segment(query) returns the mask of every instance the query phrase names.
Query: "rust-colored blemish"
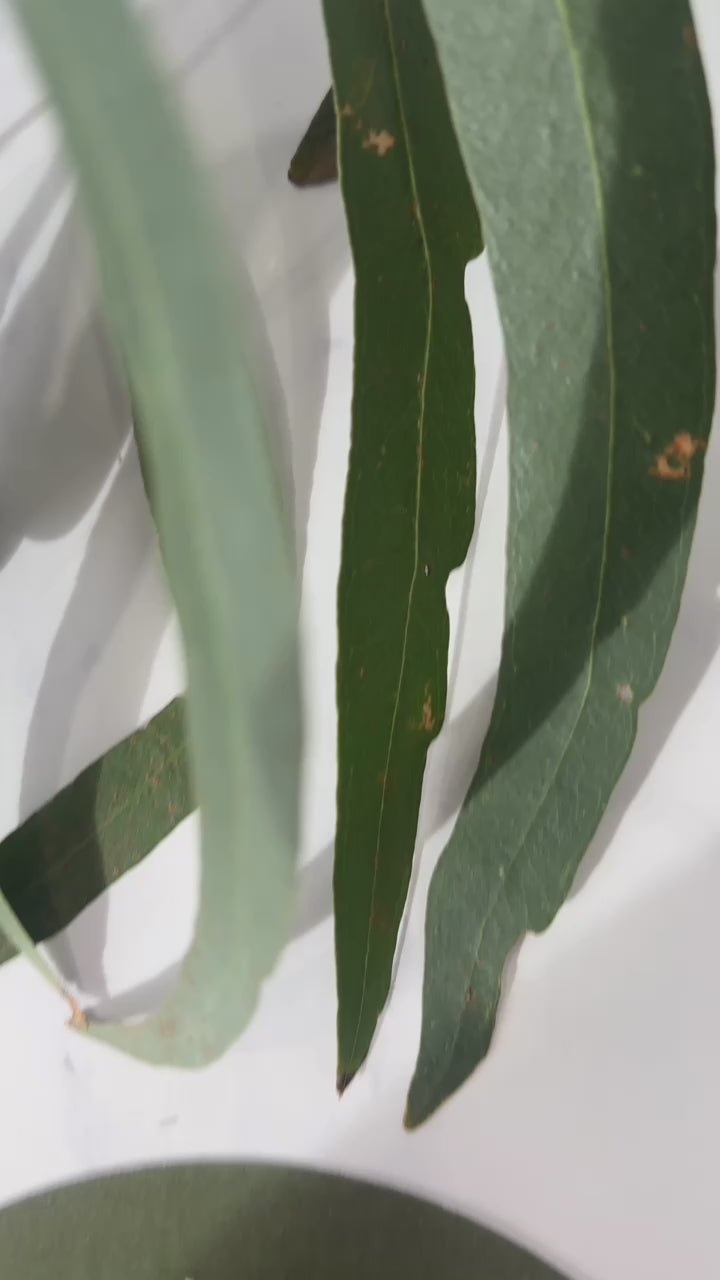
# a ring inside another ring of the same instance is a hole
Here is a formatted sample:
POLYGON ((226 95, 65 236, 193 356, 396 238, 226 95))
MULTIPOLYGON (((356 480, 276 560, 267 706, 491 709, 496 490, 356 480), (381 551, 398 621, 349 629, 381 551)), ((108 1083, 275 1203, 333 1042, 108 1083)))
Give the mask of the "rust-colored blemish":
POLYGON ((428 733, 434 730, 436 722, 433 712, 432 703, 432 699, 429 687, 426 686, 425 697, 423 704, 422 713, 421 728, 428 733))
POLYGON ((395 138, 388 131, 384 129, 377 131, 371 129, 362 144, 363 149, 373 149, 379 157, 384 157, 395 145, 395 138))
POLYGON ((341 110, 341 116, 348 118, 353 116, 353 110, 352 106, 348 103, 346 103, 341 110))
POLYGON ((392 931, 393 927, 393 923, 391 915, 380 905, 376 905, 371 912, 369 919, 369 927, 372 932, 376 934, 385 935, 392 931))
POLYGON ((682 33, 683 42, 686 48, 695 51, 697 48, 697 38, 693 23, 689 22, 683 26, 682 33))
POLYGON ((169 802, 168 807, 168 813, 171 817, 175 815, 176 810, 176 806, 174 802, 169 802))
POLYGON ((621 550, 621 558, 625 561, 629 561, 631 558, 631 554, 628 549, 623 547, 621 550))
POLYGON ((71 1012, 71 1016, 67 1023, 68 1027, 81 1031, 86 1031, 88 1027, 88 1019, 76 1000, 68 993, 67 998, 71 1012))
POLYGON ((706 449, 706 440, 692 437, 688 431, 677 434, 669 445, 657 456, 649 474, 654 477, 663 480, 685 480, 691 477, 691 462, 697 453, 706 449))
POLYGON ((632 688, 628 683, 625 683, 617 686, 616 693, 619 700, 625 705, 631 705, 633 701, 634 696, 632 688))

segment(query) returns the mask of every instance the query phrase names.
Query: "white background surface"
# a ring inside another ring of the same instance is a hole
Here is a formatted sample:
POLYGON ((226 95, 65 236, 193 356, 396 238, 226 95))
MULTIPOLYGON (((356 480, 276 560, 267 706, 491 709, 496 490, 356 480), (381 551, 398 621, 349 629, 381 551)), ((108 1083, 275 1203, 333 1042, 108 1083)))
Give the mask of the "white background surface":
MULTIPOLYGON (((501 632, 505 486, 501 344, 484 263, 468 272, 478 365, 477 425, 484 486, 499 433, 482 526, 465 570, 452 580, 453 649, 449 724, 431 753, 421 820, 422 853, 392 1002, 367 1067, 339 1104, 334 1093, 334 983, 330 889, 334 794, 334 596, 351 387, 352 279, 338 189, 298 193, 285 182, 287 159, 329 82, 318 3, 314 0, 155 0, 146 6, 151 30, 179 85, 232 238, 249 262, 267 327, 269 388, 293 462, 309 723, 297 926, 248 1033, 219 1064, 195 1076, 137 1065, 65 1030, 65 1009, 21 960, 0 968, 0 1202, 49 1184, 131 1164, 205 1156, 268 1156, 348 1171, 421 1192, 505 1230, 577 1277, 593 1280, 716 1280, 720 1273, 717 1215, 720 1144, 720 928, 720 792, 717 739, 720 722, 720 437, 713 442, 681 618, 665 672, 641 719, 637 747, 567 904, 547 935, 526 940, 511 967, 493 1051, 472 1080, 419 1134, 405 1135, 400 1122, 419 1034, 423 913, 428 877, 478 753, 501 632)), ((52 128, 5 7, 0 10, 0 800, 2 832, 183 686, 179 648, 128 430, 127 411, 92 297, 87 261, 52 128)), ((56 961, 87 997, 126 1010, 144 1008, 156 977, 176 964, 190 936, 196 880, 196 824, 192 819, 50 947, 56 961)), ((716 114, 720 96, 720 17, 712 0, 695 5, 716 114)))

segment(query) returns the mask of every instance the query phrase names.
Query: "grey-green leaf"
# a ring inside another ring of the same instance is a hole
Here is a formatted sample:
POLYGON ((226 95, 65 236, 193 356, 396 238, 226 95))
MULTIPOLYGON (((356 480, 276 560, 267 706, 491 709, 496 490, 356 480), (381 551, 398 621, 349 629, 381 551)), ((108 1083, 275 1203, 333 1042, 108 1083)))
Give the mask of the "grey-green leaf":
POLYGON ((526 930, 543 930, 551 921, 567 892, 632 746, 639 707, 655 685, 668 647, 682 594, 714 398, 713 267, 715 254, 714 171, 709 107, 690 13, 685 0, 559 0, 541 5, 534 0, 426 0, 459 137, 481 212, 503 325, 509 370, 510 476, 506 625, 495 708, 476 777, 432 882, 428 906, 421 1046, 408 1101, 407 1124, 417 1125, 463 1082, 489 1047, 507 952, 526 930))
MULTIPOLYGON (((105 753, 0 843, 0 890, 34 942, 45 940, 69 924, 85 906, 141 860, 195 808, 189 777, 183 700, 178 697, 144 726, 105 753)), ((0 964, 16 953, 10 941, 0 936, 0 964)))
POLYGON ((289 912, 296 842, 300 736, 295 587, 290 539, 269 439, 256 394, 243 327, 253 323, 251 286, 239 288, 175 110, 149 59, 137 21, 120 0, 15 1, 20 16, 59 115, 98 252, 108 310, 137 404, 164 558, 183 630, 189 678, 188 715, 192 765, 202 822, 202 887, 196 934, 176 991, 161 1012, 135 1027, 91 1026, 94 1035, 146 1060, 190 1066, 212 1061, 235 1039, 253 1011, 259 987, 284 939, 289 912))
POLYGON ((334 882, 338 1000, 338 1086, 342 1091, 364 1059, 389 990, 396 941, 410 878, 427 748, 442 726, 446 703, 448 630, 445 590, 450 571, 464 560, 472 534, 475 502, 474 379, 471 326, 464 295, 465 264, 482 249, 479 221, 450 120, 443 85, 420 0, 324 0, 338 110, 340 174, 356 271, 354 381, 351 449, 345 502, 338 602, 338 784, 334 882))

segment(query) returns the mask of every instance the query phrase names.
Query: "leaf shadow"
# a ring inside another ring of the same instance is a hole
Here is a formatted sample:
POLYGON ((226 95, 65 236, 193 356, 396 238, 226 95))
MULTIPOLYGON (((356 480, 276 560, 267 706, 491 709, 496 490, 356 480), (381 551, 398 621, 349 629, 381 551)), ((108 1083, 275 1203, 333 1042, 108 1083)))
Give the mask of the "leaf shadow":
POLYGON ((171 964, 148 980, 114 996, 104 993, 99 1001, 92 1006, 92 1022, 116 1023, 147 1015, 165 1003, 174 990, 182 969, 182 960, 171 964))
POLYGON ((239 152, 224 161, 218 172, 218 193, 230 238, 238 254, 248 254, 254 266, 254 285, 259 297, 266 334, 255 333, 259 363, 276 370, 273 381, 266 374, 263 381, 269 420, 275 424, 277 445, 286 478, 286 490, 293 493, 293 522, 298 573, 303 574, 309 513, 322 410, 326 391, 330 349, 330 301, 349 264, 349 246, 338 188, 298 190, 287 181, 287 165, 298 138, 290 131, 264 138, 256 150, 239 152), (272 226, 272 252, 262 244, 270 222, 272 226), (248 166, 259 176, 249 189, 247 181, 248 166))
MULTIPOLYGON (((85 736, 93 744, 99 732, 118 741, 136 727, 157 650, 171 616, 171 603, 161 572, 155 530, 146 500, 136 450, 130 446, 125 454, 89 538, 74 588, 49 653, 26 742, 21 799, 22 816, 32 813, 78 769, 67 770, 66 755, 70 735, 83 740, 83 707, 87 708, 85 736), (141 589, 142 608, 135 598, 141 589), (96 685, 97 697, 89 697, 96 685), (112 670, 112 685, 106 676, 112 670)), ((87 784, 77 802, 89 815, 83 820, 92 835, 76 853, 72 878, 36 880, 33 889, 33 933, 42 921, 42 937, 53 937, 46 947, 64 978, 93 996, 106 993, 103 962, 109 904, 93 912, 91 932, 79 920, 71 931, 56 936, 86 904, 107 888, 107 872, 98 836, 92 821, 100 775, 100 766, 86 773, 87 784)), ((81 746, 77 768, 86 762, 81 746)))
POLYGON ((23 539, 55 539, 73 527, 97 497, 129 428, 126 422, 117 422, 105 376, 106 340, 102 326, 88 301, 89 259, 82 229, 73 207, 65 209, 44 260, 15 301, 13 285, 24 270, 29 274, 52 217, 61 209, 65 183, 62 166, 54 159, 0 254, 0 283, 4 301, 0 340, 0 566, 4 565, 23 539))
MULTIPOLYGON (((90 258, 82 224, 69 198, 66 167, 61 157, 52 157, 33 194, 0 248, 0 566, 6 562, 24 539, 54 540, 72 529, 97 498, 129 437, 129 414, 104 325, 93 304, 90 258)), ((64 782, 64 749, 83 683, 78 667, 96 664, 110 624, 103 630, 98 614, 108 595, 108 563, 97 566, 96 545, 108 546, 105 527, 113 505, 112 492, 91 534, 83 566, 49 656, 38 693, 26 743, 19 806, 21 821, 64 782)), ((45 938, 69 922, 68 907, 85 905, 73 881, 57 895, 49 878, 44 885, 41 851, 31 865, 17 867, 10 857, 0 867, 0 882, 24 919, 23 897, 32 880, 32 925, 45 938)), ((88 883, 94 893, 102 887, 92 850, 88 849, 86 864, 88 883)), ((120 703, 123 680, 110 696, 105 690, 104 706, 120 703)), ((109 543, 111 551, 119 541, 116 527, 109 543)), ((113 610, 113 620, 122 607, 122 598, 113 610)), ((66 975, 70 981, 76 977, 71 965, 66 975)), ((128 466, 116 477, 116 490, 128 466)))

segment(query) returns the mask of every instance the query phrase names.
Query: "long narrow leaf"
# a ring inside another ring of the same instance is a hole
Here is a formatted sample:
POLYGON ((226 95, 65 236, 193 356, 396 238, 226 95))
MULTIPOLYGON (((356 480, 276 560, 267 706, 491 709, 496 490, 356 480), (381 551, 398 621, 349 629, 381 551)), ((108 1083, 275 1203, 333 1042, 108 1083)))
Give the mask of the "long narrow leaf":
POLYGON ((708 102, 690 14, 685 0, 560 0, 540 5, 534 0, 426 0, 458 133, 481 211, 503 324, 509 369, 510 506, 507 554, 507 619, 495 709, 476 777, 432 883, 428 907, 422 1037, 406 1120, 415 1126, 464 1081, 490 1044, 506 954, 525 930, 544 930, 562 903, 631 749, 640 705, 652 690, 662 667, 680 604, 714 400, 713 271, 715 244, 713 157, 708 102))
POLYGON ((465 558, 472 532, 475 494, 474 381, 471 328, 464 296, 464 267, 482 248, 479 222, 449 117, 443 86, 420 0, 324 0, 338 110, 340 173, 356 270, 354 386, 351 451, 346 494, 338 603, 339 653, 337 677, 339 765, 334 887, 338 997, 338 1087, 342 1090, 364 1060, 389 989, 395 944, 409 883, 427 749, 442 725, 446 702, 448 631, 445 591, 448 575, 465 558))
MULTIPOLYGON (((29 936, 37 942, 48 938, 69 924, 83 908, 123 874, 137 864, 194 809, 188 769, 183 699, 175 699, 146 725, 109 750, 0 843, 0 889, 29 936)), ((0 964, 16 953, 10 942, 0 937, 0 964)))
POLYGON ((148 58, 139 29, 122 0, 15 1, 18 11, 58 111, 97 248, 109 313, 137 402, 154 503, 167 570, 182 625, 189 676, 188 717, 194 778, 203 818, 202 894, 195 938, 176 991, 160 1014, 133 1028, 90 1027, 96 1036, 144 1059, 190 1066, 213 1060, 235 1038, 253 1010, 260 982, 274 961, 286 928, 296 842, 299 721, 295 594, 290 543, 274 466, 246 355, 241 314, 252 312, 249 286, 238 300, 233 272, 174 110, 148 58))

